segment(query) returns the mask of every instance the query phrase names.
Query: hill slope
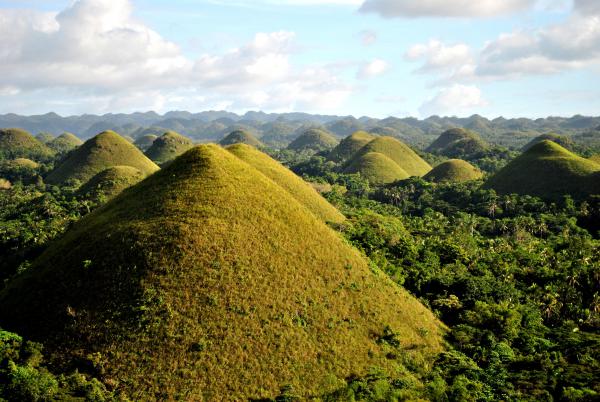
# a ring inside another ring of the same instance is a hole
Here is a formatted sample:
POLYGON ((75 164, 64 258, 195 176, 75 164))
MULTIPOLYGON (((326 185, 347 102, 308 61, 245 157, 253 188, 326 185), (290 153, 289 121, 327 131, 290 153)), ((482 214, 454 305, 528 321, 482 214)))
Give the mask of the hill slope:
POLYGON ((318 217, 327 222, 334 222, 338 223, 345 220, 344 216, 326 200, 318 194, 313 187, 277 161, 273 159, 266 154, 246 144, 235 144, 226 147, 227 150, 271 179, 282 188, 286 190, 298 201, 318 217))
POLYGON ((309 129, 289 144, 288 149, 299 152, 306 151, 310 151, 319 152, 333 149, 338 143, 337 139, 332 135, 324 130, 316 129, 309 129))
POLYGON ((483 152, 488 149, 488 145, 479 137, 479 135, 472 131, 460 128, 452 128, 442 133, 439 138, 434 141, 426 150, 428 152, 435 153, 452 158, 467 157, 483 152))
POLYGON ((440 164, 433 168, 429 173, 424 176, 424 179, 430 181, 438 183, 441 182, 460 182, 480 179, 484 175, 481 171, 466 161, 458 159, 451 159, 440 164))
POLYGON ((575 198, 580 198, 590 194, 600 193, 597 180, 600 165, 576 155, 552 141, 544 140, 534 146, 511 162, 487 181, 484 187, 493 189, 502 194, 514 193, 532 195, 547 199, 561 199, 563 195, 569 194, 575 198))
POLYGON ((49 142, 47 144, 51 149, 57 153, 65 153, 70 151, 82 145, 83 141, 73 134, 71 133, 64 133, 59 136, 53 139, 49 142))
POLYGON ((400 354, 417 366, 442 348, 441 325, 425 307, 381 273, 372 271, 364 259, 282 188, 228 151, 214 145, 194 147, 165 168, 123 193, 79 222, 40 257, 24 275, 12 281, 0 295, 0 326, 45 343, 45 352, 58 368, 68 366, 76 359, 94 359, 103 380, 116 385, 119 397, 135 400, 245 400, 276 396, 282 386, 290 384, 303 398, 335 388, 341 379, 353 374, 364 375, 374 366, 386 371, 406 369, 390 353, 400 354), (400 344, 397 348, 384 341, 391 337, 400 344))
POLYGON ((262 147, 263 145, 255 136, 248 132, 243 130, 237 130, 232 132, 226 136, 220 141, 220 145, 226 146, 235 144, 240 143, 249 145, 255 147, 262 147))
POLYGON ((77 149, 60 165, 55 169, 46 177, 45 182, 52 184, 56 184, 63 183, 69 180, 78 180, 83 184, 98 173, 112 166, 131 166, 137 168, 146 175, 153 173, 160 168, 145 156, 132 144, 119 135, 111 131, 106 131, 85 142, 82 146, 77 149))
POLYGON ((383 154, 393 161, 410 176, 423 176, 431 170, 431 166, 419 156, 409 147, 400 141, 392 137, 382 137, 378 137, 371 141, 357 152, 347 165, 351 167, 358 159, 371 152, 383 154))
POLYGON ((191 140, 173 131, 168 131, 154 141, 145 153, 146 156, 159 165, 171 161, 192 147, 194 146, 191 140))
POLYGON ((151 134, 147 134, 138 138, 134 143, 141 150, 145 152, 146 151, 151 147, 154 142, 158 137, 157 135, 151 134))
POLYGON ((0 159, 5 159, 28 158, 38 161, 42 160, 46 160, 52 157, 54 153, 47 146, 36 139, 29 132, 19 129, 0 129, 0 159))
POLYGON ((596 154, 598 155, 594 155, 589 158, 592 161, 598 164, 600 164, 600 154, 596 154))
POLYGON ((78 189, 78 194, 90 199, 99 200, 102 198, 106 200, 110 199, 121 193, 125 189, 139 182, 147 176, 136 168, 129 166, 115 166, 104 170, 93 177, 78 189))
POLYGON ((569 150, 572 150, 574 146, 574 142, 571 138, 551 133, 546 133, 548 134, 543 134, 537 137, 532 140, 522 148, 523 153, 528 150, 535 145, 545 140, 549 140, 554 142, 569 150))
POLYGON ((376 138, 376 136, 363 131, 358 131, 345 138, 332 150, 328 156, 328 159, 335 162, 344 162, 351 158, 363 147, 371 141, 376 138))
POLYGON ((409 174, 391 159, 382 153, 374 152, 369 152, 354 159, 353 159, 349 166, 345 167, 344 173, 359 173, 371 183, 377 185, 392 183, 392 182, 409 178, 409 174))

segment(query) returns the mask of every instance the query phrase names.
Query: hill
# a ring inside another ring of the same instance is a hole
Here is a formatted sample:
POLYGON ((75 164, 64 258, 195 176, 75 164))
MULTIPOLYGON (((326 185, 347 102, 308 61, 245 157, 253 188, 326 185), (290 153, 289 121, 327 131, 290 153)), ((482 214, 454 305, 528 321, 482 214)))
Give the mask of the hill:
POLYGON ((275 397, 285 385, 303 398, 336 388, 349 375, 365 375, 375 367, 384 372, 405 373, 406 381, 415 381, 401 361, 410 362, 412 370, 426 369, 430 356, 442 350, 441 324, 423 305, 379 271, 373 271, 361 255, 278 185, 228 151, 214 145, 195 146, 164 169, 132 187, 81 220, 34 262, 26 273, 10 282, 0 294, 0 326, 44 343, 44 352, 55 367, 71 367, 78 361, 114 387, 121 400, 244 400, 275 397))
POLYGON ((10 162, 11 165, 15 167, 21 168, 32 169, 37 169, 40 165, 36 162, 26 158, 16 158, 10 162))
POLYGON ((600 165, 578 156, 552 141, 545 140, 535 145, 511 162, 487 181, 483 187, 493 189, 502 194, 516 193, 537 196, 545 199, 560 200, 562 196, 568 194, 575 198, 581 198, 591 194, 600 193, 597 180, 600 169, 600 165))
POLYGON ((119 194, 125 189, 139 182, 147 176, 136 168, 129 166, 113 166, 97 174, 78 189, 78 194, 88 199, 99 200, 109 200, 119 194))
POLYGON ((0 129, 0 159, 6 159, 27 158, 39 161, 47 160, 53 156, 53 151, 36 139, 28 132, 20 129, 12 129, 0 129))
POLYGON ((159 165, 171 161, 186 151, 193 147, 193 142, 189 139, 173 131, 168 131, 161 136, 154 140, 152 144, 145 153, 145 155, 159 165))
POLYGON ((158 137, 157 135, 151 134, 147 134, 138 138, 134 143, 139 149, 145 152, 146 151, 152 146, 154 142, 158 137))
POLYGON ((243 130, 235 130, 226 136, 220 141, 220 145, 226 146, 235 144, 240 143, 246 144, 255 147, 262 147, 263 145, 255 136, 248 132, 243 130))
POLYGON ((442 133, 439 138, 434 141, 425 151, 442 155, 452 158, 458 158, 460 157, 467 158, 486 151, 489 147, 475 132, 460 128, 452 128, 442 133))
POLYGON ((431 170, 431 166, 419 156, 409 147, 393 137, 383 137, 377 137, 359 150, 346 166, 348 167, 357 163, 358 159, 369 153, 379 153, 384 155, 393 161, 410 176, 423 176, 431 170))
POLYGON ((451 159, 440 164, 433 168, 429 173, 424 176, 424 179, 429 181, 438 183, 441 182, 460 182, 481 179, 483 175, 481 171, 466 161, 458 159, 451 159))
POLYGON ((99 134, 86 142, 81 146, 70 154, 68 158, 64 161, 45 178, 46 183, 57 184, 64 183, 71 180, 79 180, 82 184, 86 182, 98 173, 110 167, 123 165, 135 167, 146 175, 153 173, 160 168, 140 152, 135 146, 116 133, 111 131, 107 131, 99 134))
POLYGON ((51 141, 55 138, 52 134, 44 132, 40 132, 42 133, 37 134, 34 138, 40 142, 44 144, 46 144, 51 141))
POLYGON ((324 130, 316 129, 309 129, 289 144, 288 149, 298 152, 307 151, 319 152, 333 149, 338 144, 338 140, 332 135, 324 130))
POLYGON ((377 185, 386 184, 409 178, 409 174, 391 159, 385 155, 377 152, 369 152, 352 160, 352 162, 345 168, 344 173, 359 173, 371 183, 377 185))
POLYGON ((59 136, 53 139, 46 144, 57 153, 65 153, 77 148, 83 144, 83 141, 78 138, 78 137, 71 133, 64 133, 59 136))
POLYGON ((262 173, 288 192, 298 201, 319 218, 326 222, 334 222, 339 223, 345 220, 344 216, 326 200, 319 195, 313 187, 277 161, 273 159, 266 154, 246 144, 236 144, 225 147, 227 150, 262 173))
POLYGON ((535 145, 545 140, 549 140, 554 142, 569 150, 573 150, 575 144, 572 139, 567 137, 552 133, 547 133, 537 137, 532 140, 522 148, 523 153, 528 150, 535 145))
POLYGON ((345 162, 351 158, 363 147, 377 137, 364 131, 358 131, 345 138, 332 150, 328 156, 328 159, 335 162, 345 162))

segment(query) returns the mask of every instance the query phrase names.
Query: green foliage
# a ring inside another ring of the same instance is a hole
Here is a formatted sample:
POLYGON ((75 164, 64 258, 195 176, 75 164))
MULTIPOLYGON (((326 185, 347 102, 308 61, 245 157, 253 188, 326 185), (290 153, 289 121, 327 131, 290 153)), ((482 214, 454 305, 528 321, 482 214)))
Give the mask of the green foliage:
POLYGON ((331 161, 338 163, 344 163, 354 156, 360 149, 376 138, 376 136, 363 131, 358 131, 345 138, 329 153, 328 158, 331 161))
POLYGON ((83 144, 83 141, 78 138, 78 137, 71 133, 64 133, 59 136, 51 140, 47 144, 52 150, 58 154, 64 154, 69 152, 77 148, 83 144))
POLYGON ((36 139, 29 133, 26 131, 18 129, 0 129, 0 160, 7 159, 26 158, 41 162, 46 162, 51 160, 54 155, 53 151, 44 144, 36 139))
POLYGON ((100 203, 107 201, 119 194, 125 189, 139 182, 145 178, 144 174, 136 168, 129 166, 114 166, 103 171, 92 177, 89 181, 79 188, 77 194, 85 199, 100 203))
POLYGON ((173 131, 168 131, 161 136, 153 140, 151 145, 144 154, 157 164, 161 165, 171 161, 194 146, 191 140, 173 131))

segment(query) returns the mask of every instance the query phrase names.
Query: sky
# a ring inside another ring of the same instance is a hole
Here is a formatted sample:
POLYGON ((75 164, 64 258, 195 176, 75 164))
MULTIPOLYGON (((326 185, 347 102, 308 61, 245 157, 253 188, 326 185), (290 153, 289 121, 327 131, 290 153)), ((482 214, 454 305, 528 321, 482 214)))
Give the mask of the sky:
POLYGON ((0 0, 0 113, 39 114, 54 112, 62 115, 184 110, 195 112, 210 110, 283 112, 296 111, 312 113, 379 117, 398 116, 428 117, 432 115, 528 117, 600 115, 600 0, 144 0, 0 0))

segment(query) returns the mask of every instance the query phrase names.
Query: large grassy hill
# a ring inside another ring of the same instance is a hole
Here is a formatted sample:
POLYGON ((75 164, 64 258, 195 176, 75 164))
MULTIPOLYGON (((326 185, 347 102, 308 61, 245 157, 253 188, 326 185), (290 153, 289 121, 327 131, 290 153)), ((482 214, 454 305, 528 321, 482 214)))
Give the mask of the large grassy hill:
POLYGON ((149 159, 138 149, 132 144, 116 133, 111 131, 101 133, 87 141, 81 146, 70 154, 70 156, 47 176, 45 180, 47 183, 54 184, 64 183, 70 180, 78 180, 83 184, 95 175, 108 168, 114 166, 131 166, 136 168, 146 175, 153 173, 159 169, 157 165, 149 159))
POLYGON ((151 134, 147 134, 138 138, 134 143, 139 149, 145 152, 146 151, 152 146, 154 142, 158 137, 157 135, 151 134))
POLYGON ((592 194, 600 194, 600 188, 594 174, 600 171, 600 165, 592 161, 582 158, 550 140, 545 140, 535 145, 511 162, 486 182, 484 187, 493 189, 502 194, 514 193, 532 195, 547 199, 561 199, 563 195, 570 195, 577 199, 592 194))
POLYGON ((304 151, 308 151, 319 152, 333 149, 338 144, 338 140, 331 134, 323 130, 317 129, 309 129, 289 144, 288 149, 299 152, 304 151))
POLYGON ((545 140, 549 140, 554 142, 569 150, 573 149, 575 145, 571 138, 552 133, 547 133, 536 137, 533 139, 522 148, 523 153, 528 150, 535 145, 545 140))
POLYGON ((255 147, 262 147, 263 145, 255 136, 248 132, 244 130, 235 130, 226 136, 220 141, 220 145, 226 146, 240 143, 249 145, 255 147))
POLYGON ((10 129, 0 129, 0 159, 6 159, 27 158, 38 161, 44 161, 50 159, 54 154, 54 152, 44 144, 39 141, 26 131, 19 129, 10 129))
POLYGON ((437 183, 442 182, 460 182, 480 179, 483 177, 483 173, 477 168, 464 160, 456 159, 450 159, 452 160, 445 161, 433 168, 423 179, 437 183))
POLYGON ((55 152, 60 154, 68 152, 73 150, 82 145, 83 141, 73 134, 66 132, 48 142, 47 145, 55 152))
POLYGON ((152 144, 145 153, 148 158, 160 165, 173 160, 178 156, 193 147, 193 143, 190 139, 179 134, 173 131, 168 131, 161 136, 155 139, 152 144))
POLYGON ((352 160, 352 162, 345 168, 344 173, 359 173, 371 183, 377 185, 386 184, 409 178, 411 176, 395 162, 384 154, 376 152, 369 152, 352 160))
POLYGON ((265 154, 246 144, 236 144, 226 147, 227 150, 271 179, 282 188, 286 190, 298 201, 318 217, 327 222, 341 223, 345 219, 343 215, 325 199, 319 195, 313 187, 277 161, 265 154))
POLYGON ((425 151, 438 154, 452 158, 467 157, 479 154, 485 151, 489 148, 488 144, 483 141, 478 134, 472 131, 461 128, 452 128, 442 133, 425 151))
POLYGON ((358 131, 345 138, 332 150, 328 156, 328 159, 335 162, 345 162, 351 158, 363 147, 377 137, 364 131, 358 131))
POLYGON ((41 342, 54 367, 87 370, 115 388, 119 398, 134 400, 248 400, 252 398, 272 398, 288 385, 303 399, 337 388, 343 379, 375 370, 405 374, 406 381, 417 381, 408 370, 427 369, 431 356, 442 349, 442 326, 432 313, 380 271, 374 271, 362 256, 279 185, 223 148, 207 144, 191 149, 164 169, 127 190, 79 222, 40 256, 26 273, 11 282, 0 295, 0 326, 41 342))
POLYGON ((97 174, 78 189, 78 194, 86 198, 98 201, 111 199, 122 192, 126 188, 130 187, 144 179, 146 175, 136 168, 129 166, 113 166, 97 174))

